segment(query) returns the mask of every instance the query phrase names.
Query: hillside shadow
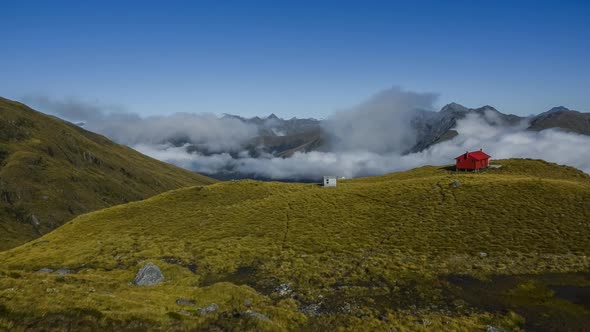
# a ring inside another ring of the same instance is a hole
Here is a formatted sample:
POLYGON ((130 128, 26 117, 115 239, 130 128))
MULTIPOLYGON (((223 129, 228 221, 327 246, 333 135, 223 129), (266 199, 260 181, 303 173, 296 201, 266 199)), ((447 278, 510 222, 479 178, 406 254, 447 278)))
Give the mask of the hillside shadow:
POLYGON ((462 169, 457 171, 455 165, 446 165, 448 166, 444 166, 437 168, 440 170, 442 170, 454 173, 479 173, 486 172, 489 170, 494 168, 495 167, 483 168, 480 169, 476 172, 472 170, 462 170, 462 169))
POLYGON ((453 173, 456 169, 456 166, 454 165, 449 165, 440 167, 439 166, 439 170, 453 171, 453 173))

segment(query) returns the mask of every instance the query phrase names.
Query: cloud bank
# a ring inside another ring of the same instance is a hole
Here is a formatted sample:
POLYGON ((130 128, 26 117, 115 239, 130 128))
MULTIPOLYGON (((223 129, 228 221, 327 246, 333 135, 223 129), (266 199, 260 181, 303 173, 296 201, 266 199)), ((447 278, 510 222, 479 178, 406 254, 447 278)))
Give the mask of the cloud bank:
POLYGON ((253 158, 244 147, 251 138, 257 135, 257 127, 235 118, 228 117, 220 118, 211 114, 195 114, 179 113, 168 116, 142 117, 136 114, 123 112, 119 109, 86 104, 73 100, 59 101, 37 99, 33 103, 45 110, 67 119, 86 122, 86 128, 97 132, 155 158, 195 171, 208 174, 227 174, 279 180, 316 180, 325 175, 343 176, 347 178, 382 174, 427 165, 442 165, 454 163, 454 158, 465 151, 483 149, 495 159, 514 158, 533 158, 573 166, 590 173, 590 143, 590 137, 551 129, 538 132, 526 130, 527 122, 515 125, 502 124, 494 112, 486 112, 482 115, 471 114, 457 122, 454 129, 458 132, 458 136, 417 153, 404 154, 416 141, 416 133, 411 124, 413 118, 421 112, 432 110, 437 95, 408 92, 395 88, 382 92, 353 108, 336 112, 322 125, 332 143, 327 151, 298 152, 285 159, 262 153, 253 158), (189 142, 204 149, 199 150, 189 149, 189 142))
POLYGON ((205 150, 212 152, 238 151, 243 143, 256 136, 258 131, 257 127, 234 118, 225 117, 221 118, 209 113, 194 114, 190 113, 177 113, 166 116, 158 116, 142 117, 136 113, 125 112, 121 107, 84 102, 76 99, 54 100, 44 96, 29 96, 22 99, 25 103, 29 103, 38 107, 42 110, 73 122, 83 122, 85 129, 102 134, 119 143, 133 147, 137 145, 155 145, 172 142, 176 145, 189 142, 205 150))
POLYGON ((482 148, 495 159, 516 158, 534 158, 576 167, 590 174, 590 149, 584 149, 579 147, 590 146, 590 137, 552 129, 539 132, 525 131, 519 128, 499 127, 489 125, 484 117, 473 115, 458 121, 456 129, 460 133, 454 139, 440 143, 418 153, 402 154, 394 152, 380 153, 359 150, 353 151, 295 153, 291 158, 278 158, 270 156, 233 158, 227 153, 208 156, 196 153, 188 153, 181 147, 173 147, 168 145, 154 146, 135 146, 139 151, 158 159, 167 161, 182 167, 206 173, 215 173, 221 171, 233 171, 258 177, 280 180, 296 180, 317 179, 329 174, 348 178, 383 174, 391 172, 405 170, 426 165, 442 165, 454 163, 454 158, 466 151, 478 150, 482 148))
POLYGON ((352 109, 337 112, 328 118, 324 127, 327 133, 333 138, 334 144, 332 148, 336 151, 366 151, 380 154, 394 152, 401 153, 416 144, 417 132, 409 125, 418 111, 432 111, 438 95, 431 93, 419 93, 404 91, 399 88, 395 87, 380 92, 352 109))

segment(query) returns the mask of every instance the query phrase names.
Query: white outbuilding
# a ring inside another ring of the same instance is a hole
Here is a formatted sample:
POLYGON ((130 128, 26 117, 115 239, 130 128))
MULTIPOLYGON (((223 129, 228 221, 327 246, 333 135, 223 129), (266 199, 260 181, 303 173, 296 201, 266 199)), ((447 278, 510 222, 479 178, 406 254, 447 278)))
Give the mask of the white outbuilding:
POLYGON ((337 183, 337 177, 335 176, 324 176, 323 181, 323 186, 326 187, 336 187, 337 183))

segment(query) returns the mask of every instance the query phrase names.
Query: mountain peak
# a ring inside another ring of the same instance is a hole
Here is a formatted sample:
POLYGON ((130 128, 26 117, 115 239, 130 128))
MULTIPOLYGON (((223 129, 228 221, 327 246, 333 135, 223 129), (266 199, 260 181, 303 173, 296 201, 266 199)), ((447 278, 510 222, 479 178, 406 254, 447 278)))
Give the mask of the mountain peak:
POLYGON ((222 117, 224 119, 230 119, 245 120, 243 117, 237 115, 226 113, 224 113, 222 117))
POLYGON ((492 106, 490 105, 485 105, 481 107, 476 109, 476 111, 485 111, 489 110, 493 111, 498 112, 498 110, 492 106))
POLYGON ((266 118, 269 119, 278 120, 279 118, 273 113, 272 113, 266 118))
POLYGON ((550 109, 547 113, 555 113, 557 112, 572 111, 566 107, 562 106, 557 106, 559 107, 554 107, 550 109))
POLYGON ((493 106, 489 105, 485 105, 480 108, 485 109, 491 109, 496 110, 493 106))
POLYGON ((440 112, 445 113, 461 113, 469 111, 469 109, 464 106, 454 102, 451 103, 446 105, 442 108, 440 112))

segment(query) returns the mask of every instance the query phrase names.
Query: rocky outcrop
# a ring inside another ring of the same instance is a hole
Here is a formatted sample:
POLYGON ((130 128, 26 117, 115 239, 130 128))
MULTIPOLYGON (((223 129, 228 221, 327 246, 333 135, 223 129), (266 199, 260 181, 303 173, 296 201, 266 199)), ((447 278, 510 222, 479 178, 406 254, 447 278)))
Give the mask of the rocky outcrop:
POLYGON ((214 303, 204 308, 201 308, 200 310, 200 314, 202 315, 206 315, 214 312, 218 310, 219 306, 216 304, 214 303))
POLYGON ((249 310, 242 313, 243 316, 256 318, 263 321, 270 321, 270 319, 266 316, 260 313, 253 311, 249 310))
POLYGON ((152 286, 157 284, 164 280, 164 277, 159 267, 151 263, 148 263, 142 267, 138 272, 133 282, 134 285, 141 286, 152 286))
POLYGON ((195 304, 195 302, 191 300, 182 298, 176 300, 176 304, 186 306, 194 306, 195 304))

